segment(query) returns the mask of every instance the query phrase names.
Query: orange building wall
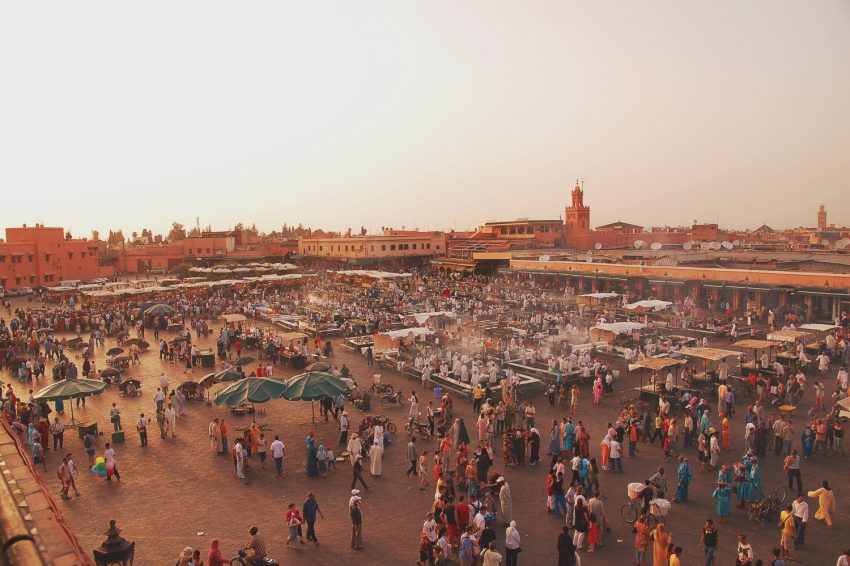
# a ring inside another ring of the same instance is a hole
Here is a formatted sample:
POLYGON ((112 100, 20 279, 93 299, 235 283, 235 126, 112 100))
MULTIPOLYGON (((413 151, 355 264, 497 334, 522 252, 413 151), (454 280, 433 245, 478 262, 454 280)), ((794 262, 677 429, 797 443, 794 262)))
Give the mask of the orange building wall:
POLYGON ((80 239, 64 240, 64 229, 38 226, 31 227, 6 228, 6 240, 0 244, 0 286, 7 290, 23 287, 48 287, 58 285, 61 280, 77 279, 84 280, 92 279, 100 276, 97 242, 80 239))
POLYGON ((831 287, 837 289, 850 289, 850 274, 731 269, 727 268, 705 268, 689 267, 649 266, 562 261, 542 262, 538 261, 512 260, 510 264, 512 270, 557 272, 567 274, 572 272, 647 278, 736 283, 747 282, 750 286, 756 284, 802 287, 831 287))

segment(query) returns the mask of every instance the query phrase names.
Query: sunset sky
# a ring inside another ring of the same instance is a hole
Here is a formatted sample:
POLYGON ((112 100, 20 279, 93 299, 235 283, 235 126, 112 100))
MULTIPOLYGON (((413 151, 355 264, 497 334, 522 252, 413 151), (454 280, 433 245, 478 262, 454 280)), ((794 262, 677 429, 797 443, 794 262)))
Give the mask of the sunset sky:
POLYGON ((268 232, 288 223, 339 230, 381 226, 466 229, 492 219, 559 218, 577 176, 583 178, 593 226, 620 219, 647 226, 688 224, 695 219, 735 227, 814 225, 817 206, 825 202, 832 222, 850 225, 850 0, 534 1, 319 1, 313 2, 167 2, 5 3, 0 10, 0 152, 0 227, 39 222, 71 228, 76 236, 110 229, 166 231, 172 221, 224 228, 241 221, 268 232))

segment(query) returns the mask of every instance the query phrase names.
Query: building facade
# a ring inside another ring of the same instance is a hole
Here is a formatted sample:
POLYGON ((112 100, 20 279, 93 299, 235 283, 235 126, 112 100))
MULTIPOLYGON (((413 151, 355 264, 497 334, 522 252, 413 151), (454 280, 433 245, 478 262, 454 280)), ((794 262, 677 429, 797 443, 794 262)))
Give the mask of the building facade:
POLYGON ((515 248, 559 248, 563 246, 563 223, 561 219, 551 220, 539 220, 519 219, 514 221, 494 222, 488 222, 481 226, 476 234, 477 237, 491 237, 506 240, 515 248))
POLYGON ((446 234, 438 232, 423 232, 418 234, 408 232, 402 235, 320 237, 299 237, 298 251, 299 255, 310 258, 318 258, 358 264, 367 264, 409 258, 422 258, 444 256, 446 251, 446 234))
POLYGON ((88 280, 100 276, 98 243, 92 240, 67 238, 63 228, 42 226, 37 224, 33 227, 6 228, 6 240, 0 240, 0 287, 7 291, 25 287, 34 288, 55 286, 64 280, 88 280))

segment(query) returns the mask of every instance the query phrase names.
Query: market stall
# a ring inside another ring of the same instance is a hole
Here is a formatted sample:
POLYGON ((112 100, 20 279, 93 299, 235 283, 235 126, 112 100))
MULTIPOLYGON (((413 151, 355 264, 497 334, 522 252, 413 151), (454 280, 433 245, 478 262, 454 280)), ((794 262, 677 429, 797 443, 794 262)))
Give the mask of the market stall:
POLYGON ((691 381, 690 385, 696 388, 706 388, 721 382, 726 382, 730 379, 728 362, 726 360, 733 357, 740 358, 741 352, 716 348, 700 347, 685 347, 677 353, 695 361, 702 360, 702 371, 695 371, 691 376, 691 381))
POLYGON ((771 360, 774 349, 778 343, 772 341, 756 339, 745 339, 737 342, 733 345, 741 349, 742 355, 740 366, 742 375, 746 372, 752 372, 758 374, 772 375, 776 373, 771 367, 771 360), (752 350, 752 361, 746 360, 745 350, 752 350), (760 363, 764 360, 766 364, 760 363), (763 353, 759 357, 759 352, 763 353))
MULTIPOLYGON (((668 392, 665 387, 665 382, 657 377, 665 370, 686 364, 685 360, 666 357, 657 357, 653 358, 641 358, 632 363, 628 367, 629 371, 640 370, 640 385, 635 390, 640 400, 649 403, 657 403, 662 396, 671 401, 671 406, 675 406, 673 402, 675 396, 674 392, 668 392), (644 370, 649 369, 652 373, 652 377, 644 384, 644 370)), ((676 388, 676 390, 685 389, 679 384, 676 388)), ((674 379, 677 379, 676 373, 674 370, 674 379)), ((675 380, 674 383, 678 384, 675 380)))

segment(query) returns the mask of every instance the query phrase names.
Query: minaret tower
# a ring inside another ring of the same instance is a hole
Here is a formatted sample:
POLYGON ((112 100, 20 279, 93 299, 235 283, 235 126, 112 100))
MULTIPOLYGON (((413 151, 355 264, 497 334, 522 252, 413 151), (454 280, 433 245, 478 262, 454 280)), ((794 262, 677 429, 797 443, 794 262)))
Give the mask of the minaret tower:
POLYGON ((585 251, 590 249, 591 236, 590 229, 590 208, 584 205, 583 198, 583 181, 576 180, 576 184, 572 192, 571 206, 567 206, 565 212, 566 225, 565 228, 565 237, 566 247, 573 248, 580 251, 585 251))
POLYGON ((824 204, 822 203, 819 208, 817 215, 817 228, 819 232, 825 231, 827 227, 827 213, 824 204))

